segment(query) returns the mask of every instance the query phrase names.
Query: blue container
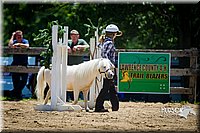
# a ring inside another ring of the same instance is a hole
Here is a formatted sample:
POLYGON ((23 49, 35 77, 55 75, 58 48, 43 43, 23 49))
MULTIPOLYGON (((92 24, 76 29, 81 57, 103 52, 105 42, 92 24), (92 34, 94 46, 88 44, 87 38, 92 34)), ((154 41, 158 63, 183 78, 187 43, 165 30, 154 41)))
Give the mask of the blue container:
MULTIPOLYGON (((13 85, 12 78, 10 73, 2 73, 1 80, 0 79, 1 86, 1 90, 4 92, 8 92, 12 90, 13 90, 13 85)), ((0 65, 11 65, 12 61, 13 61, 12 57, 0 57, 1 63, 0 61, 0 65)), ((25 86, 23 90, 22 91, 22 97, 24 98, 28 98, 32 97, 32 94, 30 90, 25 86)), ((35 65, 35 57, 28 57, 28 61, 29 65, 35 65)), ((27 80, 28 83, 29 79, 30 75, 27 80)))

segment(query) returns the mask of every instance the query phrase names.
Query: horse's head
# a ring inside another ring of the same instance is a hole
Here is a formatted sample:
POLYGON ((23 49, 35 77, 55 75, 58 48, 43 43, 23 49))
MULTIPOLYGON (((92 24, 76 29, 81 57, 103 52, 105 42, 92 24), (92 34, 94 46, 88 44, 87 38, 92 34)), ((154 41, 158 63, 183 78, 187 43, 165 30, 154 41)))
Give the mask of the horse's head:
POLYGON ((112 64, 110 60, 105 58, 101 58, 98 65, 98 69, 99 73, 103 75, 104 77, 105 79, 105 77, 109 79, 113 79, 114 75, 114 70, 115 66, 112 64))

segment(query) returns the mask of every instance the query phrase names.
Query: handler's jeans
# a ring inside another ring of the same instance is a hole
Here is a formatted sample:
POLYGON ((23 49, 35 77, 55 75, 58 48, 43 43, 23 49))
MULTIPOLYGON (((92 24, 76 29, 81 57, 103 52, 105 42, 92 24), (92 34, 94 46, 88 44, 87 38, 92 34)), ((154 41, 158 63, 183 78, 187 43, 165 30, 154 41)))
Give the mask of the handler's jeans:
POLYGON ((103 83, 103 87, 100 92, 96 100, 95 110, 99 110, 104 109, 104 105, 103 107, 104 101, 105 101, 108 96, 109 98, 109 99, 112 105, 112 111, 118 111, 119 107, 119 100, 117 94, 117 90, 116 92, 115 87, 114 80, 112 79, 106 79, 108 78, 104 79, 103 83))
POLYGON ((11 93, 11 97, 21 98, 22 91, 25 86, 27 82, 28 74, 26 73, 12 73, 12 77, 13 85, 14 88, 11 93))

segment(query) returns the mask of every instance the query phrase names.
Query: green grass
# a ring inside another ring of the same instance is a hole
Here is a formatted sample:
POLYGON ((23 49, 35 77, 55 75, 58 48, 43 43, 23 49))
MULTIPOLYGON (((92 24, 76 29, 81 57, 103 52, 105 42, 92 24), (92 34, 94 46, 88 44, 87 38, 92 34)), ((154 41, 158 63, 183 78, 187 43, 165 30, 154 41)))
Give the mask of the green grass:
POLYGON ((180 104, 184 105, 190 103, 187 101, 181 101, 180 104))
POLYGON ((194 101, 195 106, 196 105, 200 105, 200 102, 194 101))
MULTIPOLYGON (((9 97, 0 96, 0 101, 13 101, 13 99, 9 97)), ((23 99, 19 101, 26 101, 34 99, 32 98, 23 98, 23 99)))
MULTIPOLYGON (((180 103, 183 105, 188 104, 191 102, 185 101, 181 101, 180 103)), ((200 102, 195 101, 192 103, 190 104, 200 105, 200 102)))
POLYGON ((8 101, 13 100, 9 97, 6 97, 0 96, 0 100, 3 101, 8 101))

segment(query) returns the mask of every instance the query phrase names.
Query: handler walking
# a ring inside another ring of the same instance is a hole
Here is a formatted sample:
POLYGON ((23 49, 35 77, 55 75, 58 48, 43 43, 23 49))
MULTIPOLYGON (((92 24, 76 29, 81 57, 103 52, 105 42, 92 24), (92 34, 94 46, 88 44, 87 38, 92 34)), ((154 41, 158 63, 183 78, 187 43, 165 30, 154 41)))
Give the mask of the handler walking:
MULTIPOLYGON (((108 97, 112 105, 112 111, 118 111, 119 107, 119 100, 117 94, 117 90, 116 92, 114 80, 116 79, 116 70, 115 72, 115 77, 112 79, 110 79, 104 78, 103 83, 103 87, 100 92, 96 100, 95 108, 95 112, 108 112, 108 110, 104 108, 103 104, 107 97, 108 97)), ((112 24, 111 24, 107 26, 105 32, 106 32, 105 35, 100 38, 101 40, 98 42, 102 42, 101 51, 101 57, 104 58, 108 58, 114 65, 115 63, 115 51, 114 40, 116 37, 117 36, 121 36, 122 34, 122 33, 116 25, 112 24)))

